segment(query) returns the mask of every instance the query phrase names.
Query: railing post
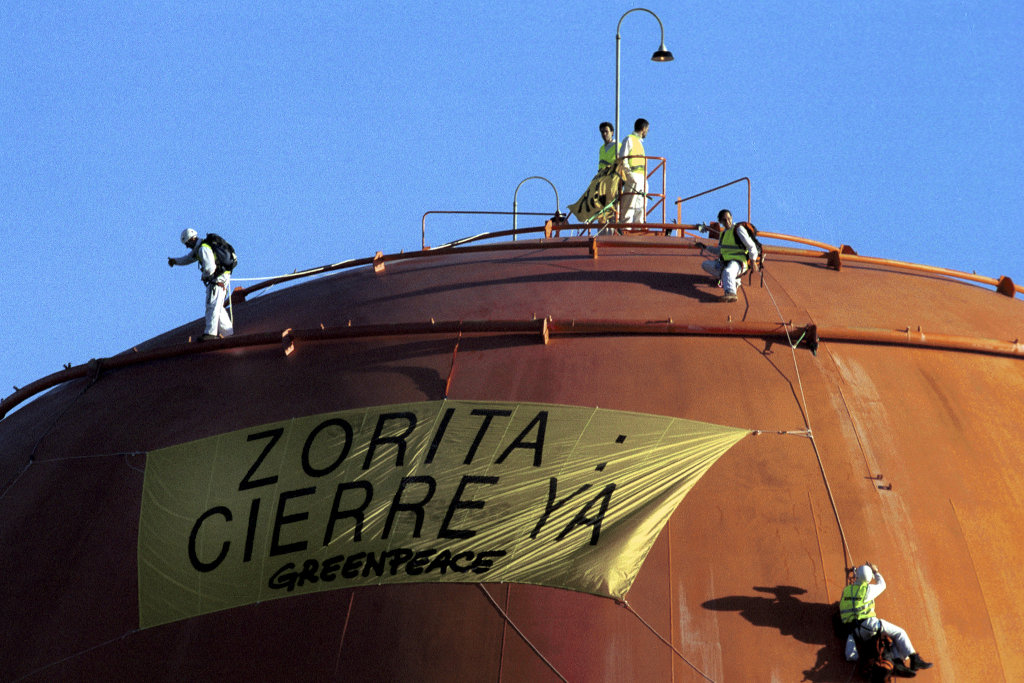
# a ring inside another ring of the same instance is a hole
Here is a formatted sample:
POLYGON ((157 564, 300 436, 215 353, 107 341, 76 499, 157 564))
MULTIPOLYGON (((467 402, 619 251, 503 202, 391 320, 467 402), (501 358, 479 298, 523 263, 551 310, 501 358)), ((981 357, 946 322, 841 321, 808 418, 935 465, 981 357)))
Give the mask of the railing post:
POLYGON ((752 192, 750 179, 747 177, 746 176, 705 191, 681 199, 677 199, 676 203, 679 208, 679 221, 681 224, 681 203, 715 192, 740 182, 747 182, 747 206, 748 210, 747 217, 747 223, 751 222, 751 196, 752 192))

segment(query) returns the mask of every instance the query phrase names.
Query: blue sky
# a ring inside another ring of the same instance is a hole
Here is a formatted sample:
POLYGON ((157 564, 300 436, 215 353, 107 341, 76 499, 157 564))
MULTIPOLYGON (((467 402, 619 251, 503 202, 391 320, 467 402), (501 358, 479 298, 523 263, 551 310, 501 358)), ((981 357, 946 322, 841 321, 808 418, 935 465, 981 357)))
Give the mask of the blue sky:
MULTIPOLYGON (((0 357, 0 396, 70 364, 111 355, 203 315, 202 291, 195 268, 167 268, 165 257, 184 253, 177 236, 185 226, 225 235, 240 252, 239 278, 264 277, 353 258, 419 248, 421 217, 426 210, 511 210, 515 187, 528 176, 546 176, 558 190, 561 209, 578 198, 596 169, 599 121, 614 119, 615 31, 621 15, 638 4, 598 1, 488 3, 468 2, 62 2, 16 0, 0 6, 0 235, 6 248, 0 293, 5 348, 0 357)), ((759 228, 853 246, 859 253, 1024 280, 1024 231, 1016 222, 1024 212, 1019 34, 1024 22, 1022 3, 907 0, 847 3, 730 1, 644 4, 661 18, 674 63, 651 63, 659 39, 657 22, 646 12, 632 12, 622 23, 621 129, 641 115, 651 122, 647 153, 667 158, 668 197, 684 197, 747 175, 753 182, 752 220, 759 228)), ((477 219, 431 217, 426 224, 428 245, 512 224, 508 217, 477 219)), ((723 205, 745 215, 745 188, 739 186, 684 206, 683 222, 709 221, 723 205)), ((554 194, 548 184, 530 180, 518 192, 519 211, 554 211, 554 194)))

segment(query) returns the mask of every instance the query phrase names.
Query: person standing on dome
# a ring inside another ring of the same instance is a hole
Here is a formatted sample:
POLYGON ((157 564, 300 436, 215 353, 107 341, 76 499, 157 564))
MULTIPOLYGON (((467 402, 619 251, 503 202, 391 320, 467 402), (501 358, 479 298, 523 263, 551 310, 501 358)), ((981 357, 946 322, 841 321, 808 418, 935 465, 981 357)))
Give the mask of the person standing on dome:
POLYGON ((844 588, 840 601, 840 615, 842 622, 851 628, 851 633, 862 642, 868 641, 882 632, 892 638, 892 653, 896 657, 895 662, 906 667, 905 659, 909 658, 909 671, 915 671, 930 668, 933 664, 923 660, 914 648, 907 634, 902 628, 875 616, 874 600, 887 588, 885 581, 875 565, 865 564, 855 570, 854 582, 844 588))
POLYGON ((204 334, 198 339, 202 341, 233 335, 233 322, 224 305, 230 286, 230 272, 218 259, 214 249, 214 241, 224 241, 212 234, 201 242, 195 230, 189 228, 182 231, 180 238, 182 243, 191 251, 183 257, 168 257, 168 265, 172 267, 176 265, 183 266, 198 262, 202 281, 206 286, 206 305, 204 334))
POLYGON ((614 126, 609 122, 603 122, 598 126, 604 143, 599 149, 599 172, 614 165, 617 160, 617 145, 614 136, 614 126))
POLYGON ((721 301, 734 302, 738 300, 738 288, 741 283, 741 276, 751 268, 757 269, 760 250, 751 235, 747 223, 734 224, 731 212, 727 209, 723 209, 718 213, 719 233, 719 246, 706 248, 711 252, 719 254, 719 258, 702 261, 702 268, 715 278, 720 280, 724 291, 721 301))
POLYGON ((620 209, 620 223, 646 223, 647 168, 646 155, 642 141, 649 133, 649 122, 642 118, 638 118, 635 123, 634 132, 625 138, 619 150, 619 158, 626 173, 620 209))

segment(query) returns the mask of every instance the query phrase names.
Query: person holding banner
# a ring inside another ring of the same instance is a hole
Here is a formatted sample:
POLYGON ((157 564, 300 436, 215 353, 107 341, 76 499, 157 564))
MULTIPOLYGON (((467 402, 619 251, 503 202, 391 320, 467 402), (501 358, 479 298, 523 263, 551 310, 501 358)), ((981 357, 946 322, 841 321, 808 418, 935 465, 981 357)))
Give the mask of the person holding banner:
POLYGON ((599 127, 604 143, 599 149, 599 170, 580 199, 567 207, 580 223, 607 223, 614 220, 614 207, 622 182, 617 154, 618 146, 614 138, 614 126, 609 122, 602 122, 599 127))
POLYGON ((614 126, 609 122, 603 122, 598 126, 604 143, 599 150, 599 172, 615 164, 617 159, 617 145, 614 136, 614 126))

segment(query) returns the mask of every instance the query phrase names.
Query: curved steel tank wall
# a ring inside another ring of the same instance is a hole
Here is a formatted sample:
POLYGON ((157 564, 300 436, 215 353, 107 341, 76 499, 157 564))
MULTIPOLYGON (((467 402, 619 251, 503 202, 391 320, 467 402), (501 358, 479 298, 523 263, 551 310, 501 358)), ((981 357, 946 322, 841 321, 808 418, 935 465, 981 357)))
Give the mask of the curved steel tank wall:
MULTIPOLYGON (((880 566, 890 586, 877 603, 881 617, 906 627, 916 647, 937 666, 920 676, 935 680, 975 680, 981 662, 991 680, 1024 680, 1024 608, 1013 597, 1022 577, 1024 509, 1020 407, 1024 401, 1024 358, 909 346, 823 341, 816 353, 762 337, 632 333, 541 335, 511 332, 384 335, 350 340, 300 341, 289 356, 277 345, 215 350, 111 370, 62 385, 0 421, 0 510, 4 587, 0 613, 0 679, 79 680, 102 676, 126 680, 379 680, 624 681, 847 680, 852 671, 831 632, 830 616, 850 562, 872 561, 880 566), (365 406, 440 399, 448 398, 561 403, 674 416, 757 430, 725 454, 683 501, 658 539, 625 603, 537 586, 423 584, 339 590, 265 602, 138 631, 136 542, 146 451, 285 418, 365 406)), ((887 267, 856 265, 835 272, 809 256, 770 254, 766 276, 746 279, 737 304, 718 303, 695 251, 665 250, 665 237, 611 238, 595 259, 582 238, 557 251, 519 242, 517 251, 467 250, 335 274, 257 296, 236 307, 237 326, 245 334, 390 323, 483 320, 624 321, 715 326, 752 322, 901 330, 1012 341, 1024 336, 1021 302, 986 289, 887 267)), ((178 344, 201 330, 195 322, 136 347, 141 351, 178 344)))

